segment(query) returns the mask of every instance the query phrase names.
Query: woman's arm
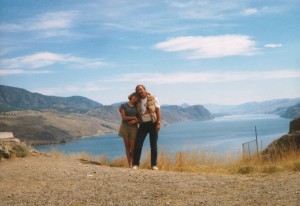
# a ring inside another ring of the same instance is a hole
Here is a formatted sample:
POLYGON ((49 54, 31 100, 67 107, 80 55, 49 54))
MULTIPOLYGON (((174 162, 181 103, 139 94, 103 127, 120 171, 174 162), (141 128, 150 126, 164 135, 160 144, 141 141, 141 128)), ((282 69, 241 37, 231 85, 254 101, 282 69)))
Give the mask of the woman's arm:
POLYGON ((135 120, 138 121, 137 117, 133 116, 135 117, 130 116, 126 116, 125 111, 125 110, 121 108, 120 111, 120 115, 121 113, 122 120, 127 121, 135 120))

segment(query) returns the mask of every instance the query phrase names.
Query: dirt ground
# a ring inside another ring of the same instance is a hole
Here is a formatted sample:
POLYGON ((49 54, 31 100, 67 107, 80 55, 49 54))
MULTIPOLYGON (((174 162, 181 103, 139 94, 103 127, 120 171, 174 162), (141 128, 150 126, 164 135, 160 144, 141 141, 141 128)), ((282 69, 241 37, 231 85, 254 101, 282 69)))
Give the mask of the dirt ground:
POLYGON ((145 170, 133 170, 129 168, 115 168, 85 163, 75 158, 65 157, 53 157, 39 156, 19 159, 7 160, 0 162, 0 206, 13 205, 72 205, 76 206, 85 205, 178 205, 266 205, 300 206, 300 172, 282 172, 273 174, 241 175, 200 174, 173 172, 145 170))

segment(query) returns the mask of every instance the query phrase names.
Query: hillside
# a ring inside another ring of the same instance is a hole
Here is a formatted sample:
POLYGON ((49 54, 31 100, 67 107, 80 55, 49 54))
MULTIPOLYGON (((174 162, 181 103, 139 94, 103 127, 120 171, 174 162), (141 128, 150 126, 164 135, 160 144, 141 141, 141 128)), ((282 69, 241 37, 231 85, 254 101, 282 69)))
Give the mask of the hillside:
MULTIPOLYGON (((36 93, 32 93, 23 89, 0 85, 0 132, 10 131, 14 133, 15 137, 32 144, 40 144, 57 143, 80 137, 97 135, 109 132, 117 132, 121 119, 118 108, 119 104, 111 105, 103 105, 87 98, 78 96, 68 97, 62 97, 48 96, 36 93)), ((213 118, 209 111, 200 105, 195 105, 184 108, 177 106, 171 106, 161 107, 162 119, 164 123, 172 123, 189 120, 208 120, 213 118)))
POLYGON ((284 118, 295 119, 295 118, 299 118, 300 116, 300 103, 299 103, 295 105, 287 108, 284 112, 282 112, 280 116, 284 118))
POLYGON ((202 121, 206 120, 210 120, 214 118, 212 114, 205 108, 201 105, 197 105, 185 107, 185 108, 175 105, 171 105, 167 106, 162 106, 161 108, 162 116, 165 121, 169 123, 173 123, 182 121, 193 120, 202 121))
POLYGON ((113 132, 117 131, 119 124, 116 122, 110 122, 103 120, 99 118, 92 117, 84 114, 76 113, 69 114, 57 112, 52 110, 35 111, 29 110, 24 111, 2 112, 0 115, 0 132, 11 131, 15 137, 29 144, 47 144, 64 142, 74 138, 78 138, 86 136, 101 135, 109 132, 113 132))
POLYGON ((282 136, 274 141, 269 145, 262 151, 262 154, 272 159, 279 158, 286 156, 290 153, 294 153, 295 154, 300 152, 300 118, 291 121, 290 124, 289 133, 285 135, 282 136))
POLYGON ((37 93, 32 93, 24 89, 0 85, 0 111, 28 110, 52 109, 63 112, 85 112, 90 109, 102 106, 102 104, 96 102, 84 97, 79 96, 65 97, 48 96, 37 93))

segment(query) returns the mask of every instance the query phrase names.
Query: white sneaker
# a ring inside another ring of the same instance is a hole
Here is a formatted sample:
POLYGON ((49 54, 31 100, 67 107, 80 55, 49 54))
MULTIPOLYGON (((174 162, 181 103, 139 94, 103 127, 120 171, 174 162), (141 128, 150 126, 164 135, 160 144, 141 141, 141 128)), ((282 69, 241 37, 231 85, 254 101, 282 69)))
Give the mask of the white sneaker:
POLYGON ((155 170, 159 170, 157 166, 153 166, 152 169, 155 170))
POLYGON ((136 166, 135 164, 132 168, 132 169, 137 170, 138 168, 137 164, 136 166))

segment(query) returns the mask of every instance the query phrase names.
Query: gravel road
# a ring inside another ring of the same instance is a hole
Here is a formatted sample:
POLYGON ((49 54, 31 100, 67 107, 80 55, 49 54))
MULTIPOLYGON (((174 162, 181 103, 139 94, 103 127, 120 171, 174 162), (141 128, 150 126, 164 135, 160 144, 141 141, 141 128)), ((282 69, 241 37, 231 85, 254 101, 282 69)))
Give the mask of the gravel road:
POLYGON ((38 156, 25 158, 9 160, 0 162, 0 205, 71 205, 75 206, 88 205, 172 205, 248 205, 267 205, 300 206, 300 172, 281 172, 273 174, 239 175, 205 174, 200 174, 173 172, 145 170, 134 170, 127 168, 117 168, 84 163, 74 158, 66 157, 55 157, 38 156))

